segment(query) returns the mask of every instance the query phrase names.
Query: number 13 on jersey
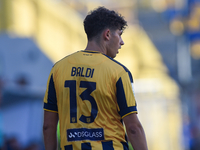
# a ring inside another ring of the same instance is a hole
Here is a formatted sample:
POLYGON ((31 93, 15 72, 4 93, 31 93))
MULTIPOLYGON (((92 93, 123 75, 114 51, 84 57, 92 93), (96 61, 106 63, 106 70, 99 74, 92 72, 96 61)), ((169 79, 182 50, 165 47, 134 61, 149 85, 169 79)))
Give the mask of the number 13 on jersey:
MULTIPOLYGON (((80 82, 80 86, 77 88, 86 88, 86 90, 85 90, 79 95, 82 100, 82 101, 87 100, 90 102, 91 106, 91 114, 90 116, 86 116, 82 114, 79 120, 84 123, 90 123, 94 122, 94 121, 96 117, 98 112, 98 108, 95 100, 94 97, 91 96, 91 94, 96 88, 96 84, 95 82, 81 81, 80 82)), ((76 80, 66 80, 64 86, 67 88, 69 88, 69 92, 70 98, 69 96, 70 102, 70 123, 77 123, 77 92, 76 94, 77 89, 76 84, 76 80)))

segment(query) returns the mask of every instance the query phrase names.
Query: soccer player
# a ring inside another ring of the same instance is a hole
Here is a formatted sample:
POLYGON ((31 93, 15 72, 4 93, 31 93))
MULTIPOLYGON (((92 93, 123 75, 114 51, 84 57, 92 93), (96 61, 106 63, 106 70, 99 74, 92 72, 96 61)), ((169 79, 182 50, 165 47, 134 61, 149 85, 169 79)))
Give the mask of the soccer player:
POLYGON ((123 124, 125 124, 129 140, 135 150, 147 150, 145 134, 141 124, 138 119, 135 97, 132 89, 133 83, 132 75, 128 69, 117 61, 113 59, 119 51, 118 51, 124 43, 121 37, 123 31, 126 27, 127 23, 121 15, 114 11, 109 10, 104 7, 99 7, 88 14, 84 21, 84 28, 87 35, 88 42, 85 50, 76 52, 64 58, 56 63, 51 70, 48 81, 46 93, 44 99, 44 120, 43 129, 45 149, 48 150, 56 150, 57 146, 57 140, 56 135, 58 119, 60 127, 61 149, 64 150, 128 150, 127 140, 123 124))

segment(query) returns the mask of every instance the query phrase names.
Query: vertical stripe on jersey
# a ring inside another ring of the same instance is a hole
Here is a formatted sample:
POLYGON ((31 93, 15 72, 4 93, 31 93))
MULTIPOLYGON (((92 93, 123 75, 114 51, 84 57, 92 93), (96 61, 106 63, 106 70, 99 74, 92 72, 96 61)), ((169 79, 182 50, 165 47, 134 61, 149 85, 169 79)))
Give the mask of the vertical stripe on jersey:
POLYGON ((128 145, 128 143, 126 142, 121 142, 123 146, 123 150, 129 150, 128 145))
POLYGON ((65 150, 73 150, 72 145, 66 145, 65 147, 64 145, 65 150))
POLYGON ((58 111, 57 104, 57 100, 56 93, 54 85, 53 76, 53 74, 52 74, 49 82, 48 91, 47 103, 44 103, 44 108, 49 110, 58 111))
POLYGON ((87 142, 89 143, 82 143, 81 146, 81 150, 92 150, 91 147, 91 143, 87 142))
POLYGON ((113 143, 112 141, 108 141, 106 142, 102 142, 102 144, 103 150, 114 150, 113 143))
POLYGON ((121 116, 125 115, 120 111, 122 110, 128 107, 127 106, 126 98, 124 90, 123 85, 121 78, 120 77, 116 84, 117 94, 116 93, 117 98, 117 102, 120 109, 119 115, 120 114, 121 116))
POLYGON ((128 107, 127 105, 126 98, 124 90, 123 85, 121 78, 120 77, 116 84, 116 90, 117 88, 116 92, 117 92, 116 94, 117 98, 117 102, 120 110, 119 113, 121 117, 122 117, 127 114, 134 111, 138 111, 137 110, 136 106, 134 106, 128 107))

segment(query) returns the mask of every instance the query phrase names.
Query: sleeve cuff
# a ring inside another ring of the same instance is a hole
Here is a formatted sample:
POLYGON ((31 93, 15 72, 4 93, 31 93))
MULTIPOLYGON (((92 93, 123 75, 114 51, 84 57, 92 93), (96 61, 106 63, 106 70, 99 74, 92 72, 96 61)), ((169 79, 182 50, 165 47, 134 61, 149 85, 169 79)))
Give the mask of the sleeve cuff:
POLYGON ((54 111, 52 112, 58 112, 58 110, 57 105, 50 104, 48 103, 44 103, 44 108, 43 106, 44 110, 54 111))
POLYGON ((131 106, 133 107, 128 107, 125 109, 119 111, 119 113, 122 118, 128 115, 129 114, 133 113, 137 113, 137 107, 135 106, 131 106))

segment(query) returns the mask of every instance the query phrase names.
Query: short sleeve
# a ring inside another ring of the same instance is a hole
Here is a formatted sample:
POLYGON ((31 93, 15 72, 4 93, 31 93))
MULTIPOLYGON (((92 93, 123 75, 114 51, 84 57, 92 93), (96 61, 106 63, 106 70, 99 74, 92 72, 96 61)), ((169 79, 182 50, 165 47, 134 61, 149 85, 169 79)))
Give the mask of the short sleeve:
POLYGON ((132 87, 133 85, 131 84, 133 84, 130 79, 130 72, 125 72, 118 80, 116 84, 116 91, 117 101, 119 108, 119 114, 120 114, 122 118, 132 113, 137 113, 137 110, 136 103, 132 87))
POLYGON ((47 87, 44 98, 44 110, 54 112, 58 112, 57 101, 56 93, 53 77, 53 73, 51 73, 48 79, 47 87))

